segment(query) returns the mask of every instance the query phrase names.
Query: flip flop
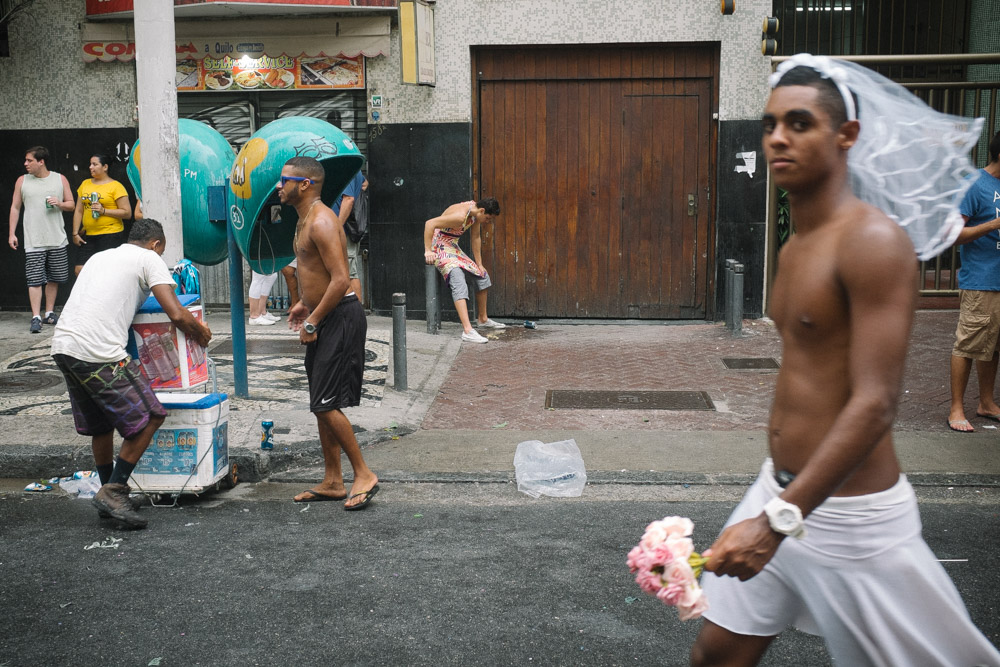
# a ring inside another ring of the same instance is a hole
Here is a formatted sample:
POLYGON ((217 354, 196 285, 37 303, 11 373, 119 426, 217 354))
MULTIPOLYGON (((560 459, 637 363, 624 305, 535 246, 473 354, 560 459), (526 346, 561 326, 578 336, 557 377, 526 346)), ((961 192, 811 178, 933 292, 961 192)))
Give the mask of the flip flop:
POLYGON ((347 494, 340 496, 333 496, 320 493, 311 489, 303 492, 311 495, 304 498, 298 499, 293 498, 293 502, 298 503, 322 502, 331 501, 340 501, 347 498, 347 494))
POLYGON ((364 500, 361 502, 354 505, 345 505, 344 509, 347 511, 355 511, 364 509, 368 505, 379 490, 378 483, 368 490, 368 491, 352 495, 349 500, 360 496, 364 496, 364 500))
POLYGON ((961 433, 970 433, 975 432, 968 420, 947 420, 947 423, 950 429, 956 432, 961 433), (968 429, 956 428, 956 426, 961 426, 964 425, 968 427, 968 429))
POLYGON ((994 421, 1000 422, 1000 413, 990 414, 977 413, 977 416, 983 418, 994 421))

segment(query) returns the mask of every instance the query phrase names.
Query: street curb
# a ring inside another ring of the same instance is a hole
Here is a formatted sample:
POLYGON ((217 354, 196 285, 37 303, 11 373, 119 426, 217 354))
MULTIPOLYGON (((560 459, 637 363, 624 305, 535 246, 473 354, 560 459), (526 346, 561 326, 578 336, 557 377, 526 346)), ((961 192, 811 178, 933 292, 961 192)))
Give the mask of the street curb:
MULTIPOLYGON (((67 476, 78 470, 91 470, 94 465, 91 447, 87 445, 53 445, 40 448, 36 445, 5 445, 0 452, 0 470, 4 478, 48 479, 58 476, 67 476)), ((322 464, 322 453, 318 439, 278 450, 266 451, 242 448, 229 450, 230 460, 236 464, 239 481, 251 483, 269 481, 270 476, 294 467, 311 464, 322 464)), ((385 430, 356 432, 356 437, 362 449, 412 432, 414 428, 401 426, 389 431, 385 430)))
MULTIPOLYGON (((756 478, 758 474, 712 474, 675 472, 653 473, 616 473, 596 471, 587 473, 587 485, 676 486, 749 486, 756 478)), ((396 470, 379 470, 379 481, 388 483, 516 484, 515 472, 434 472, 420 473, 396 470)), ((911 473, 906 476, 914 487, 1000 487, 1000 476, 959 473, 911 473)), ((315 467, 289 467, 270 476, 267 481, 274 483, 313 483, 323 473, 315 467)), ((345 481, 351 481, 351 476, 345 476, 345 481)))

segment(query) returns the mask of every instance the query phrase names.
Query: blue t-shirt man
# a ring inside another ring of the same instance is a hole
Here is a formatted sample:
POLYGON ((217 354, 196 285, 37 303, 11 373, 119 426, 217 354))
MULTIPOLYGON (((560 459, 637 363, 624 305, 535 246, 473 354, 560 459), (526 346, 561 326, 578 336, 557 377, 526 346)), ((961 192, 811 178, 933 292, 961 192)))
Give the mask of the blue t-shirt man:
MULTIPOLYGON (((351 282, 351 290, 360 295, 361 286, 360 279, 362 269, 359 257, 360 242, 354 241, 347 237, 347 248, 349 275, 351 282)), ((360 170, 339 196, 332 207, 333 212, 340 218, 341 205, 345 196, 352 197, 356 203, 361 195, 362 186, 366 179, 360 170)))
MULTIPOLYGON (((959 287, 964 290, 993 291, 1000 291, 1000 231, 994 230, 978 238, 960 246, 961 265, 958 275, 959 287)), ((967 218, 966 226, 971 227, 1000 218, 1000 180, 982 168, 977 180, 967 192, 959 208, 960 213, 967 218)))
POLYGON ((365 180, 363 173, 359 171, 352 180, 345 188, 331 208, 336 215, 340 215, 341 203, 345 195, 351 197, 356 201, 360 196, 362 186, 365 180))

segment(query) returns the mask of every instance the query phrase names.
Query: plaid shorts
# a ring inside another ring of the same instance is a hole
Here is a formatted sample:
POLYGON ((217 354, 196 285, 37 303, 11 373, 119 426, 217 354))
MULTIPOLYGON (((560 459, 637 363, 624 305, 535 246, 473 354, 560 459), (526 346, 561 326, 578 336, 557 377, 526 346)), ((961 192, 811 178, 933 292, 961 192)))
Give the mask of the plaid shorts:
POLYGON ((79 434, 92 436, 105 434, 115 428, 124 439, 134 437, 146 427, 152 415, 165 417, 167 412, 154 394, 147 380, 142 376, 138 362, 128 357, 118 362, 102 363, 85 362, 65 355, 57 354, 52 357, 66 379, 76 429, 79 434))

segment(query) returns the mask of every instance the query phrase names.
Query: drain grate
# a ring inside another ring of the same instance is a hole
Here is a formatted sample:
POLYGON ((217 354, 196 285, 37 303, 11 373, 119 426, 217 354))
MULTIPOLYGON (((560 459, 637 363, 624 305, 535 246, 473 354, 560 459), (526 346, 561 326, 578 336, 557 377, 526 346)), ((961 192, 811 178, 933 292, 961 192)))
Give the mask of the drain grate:
POLYGON ((553 409, 613 409, 617 410, 630 409, 655 410, 715 410, 714 404, 706 392, 696 391, 598 391, 576 390, 547 390, 546 395, 545 407, 553 409))
POLYGON ((21 394, 44 393, 50 394, 55 393, 61 394, 65 388, 63 377, 58 374, 54 374, 34 372, 8 372, 0 375, 0 394, 21 394), (45 391, 56 389, 58 391, 45 391))
POLYGON ((722 358, 723 363, 727 369, 738 370, 775 370, 781 367, 774 358, 722 358))

